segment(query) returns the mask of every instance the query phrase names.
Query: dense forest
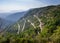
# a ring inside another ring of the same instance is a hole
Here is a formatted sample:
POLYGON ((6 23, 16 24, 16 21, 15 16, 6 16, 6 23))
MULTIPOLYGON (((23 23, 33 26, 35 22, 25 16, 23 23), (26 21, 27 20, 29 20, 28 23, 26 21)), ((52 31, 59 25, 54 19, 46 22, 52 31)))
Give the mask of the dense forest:
POLYGON ((52 4, 52 6, 48 6, 40 8, 37 8, 31 9, 27 12, 28 13, 23 16, 25 17, 23 17, 17 21, 17 22, 12 25, 6 27, 4 31, 0 33, 0 43, 60 43, 60 5, 53 6, 52 4))

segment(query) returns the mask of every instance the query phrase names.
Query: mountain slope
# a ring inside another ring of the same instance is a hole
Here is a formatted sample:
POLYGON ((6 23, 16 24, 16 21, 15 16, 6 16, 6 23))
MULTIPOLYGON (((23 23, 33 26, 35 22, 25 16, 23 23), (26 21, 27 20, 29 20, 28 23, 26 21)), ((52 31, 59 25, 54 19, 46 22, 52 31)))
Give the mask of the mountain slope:
MULTIPOLYGON (((32 9, 28 11, 28 13, 24 15, 26 15, 18 20, 19 21, 12 25, 11 26, 8 26, 8 28, 7 27, 5 32, 8 32, 2 36, 2 38, 0 38, 0 40, 2 40, 2 41, 0 41, 0 42, 11 42, 11 43, 60 43, 60 5, 56 5, 56 6, 47 6, 47 7, 43 7, 43 8, 35 8, 35 9, 32 9), (3 37, 4 36, 4 37, 3 37)), ((0 36, 1 37, 1 36, 0 36)))
POLYGON ((4 18, 3 19, 7 17, 8 15, 12 14, 12 12, 8 12, 4 13, 5 12, 1 13, 0 14, 0 18, 4 18))
POLYGON ((12 24, 12 22, 10 21, 8 21, 4 19, 0 18, 0 32, 6 28, 7 26, 12 24))
MULTIPOLYGON (((57 16, 55 19, 52 20, 58 19, 57 17, 58 17, 59 16, 60 16, 59 14, 55 14, 56 12, 59 13, 60 7, 60 6, 47 6, 49 7, 38 8, 29 10, 27 14, 23 17, 15 24, 11 26, 12 27, 8 29, 12 29, 12 32, 15 28, 16 30, 16 32, 18 28, 18 24, 21 25, 21 30, 19 31, 22 31, 23 30, 25 19, 26 21, 24 30, 26 30, 32 27, 33 29, 34 27, 33 26, 35 24, 36 27, 39 27, 39 23, 40 25, 38 18, 41 19, 43 20, 41 21, 45 24, 43 25, 48 25, 48 23, 47 23, 50 19, 55 17, 56 16, 57 16), (38 17, 39 18, 34 17, 34 15, 38 17), (34 24, 32 25, 31 23, 30 22, 32 22, 34 24), (30 21, 29 23, 28 21, 30 21), (50 18, 49 19, 49 17, 50 17, 50 18), (15 26, 16 26, 17 27, 15 27, 15 26)), ((52 22, 54 21, 50 21, 52 22)))
POLYGON ((26 15, 26 11, 22 11, 24 12, 20 12, 12 13, 12 14, 7 16, 5 19, 11 21, 15 22, 19 20, 19 18, 23 17, 24 15, 25 13, 26 15))

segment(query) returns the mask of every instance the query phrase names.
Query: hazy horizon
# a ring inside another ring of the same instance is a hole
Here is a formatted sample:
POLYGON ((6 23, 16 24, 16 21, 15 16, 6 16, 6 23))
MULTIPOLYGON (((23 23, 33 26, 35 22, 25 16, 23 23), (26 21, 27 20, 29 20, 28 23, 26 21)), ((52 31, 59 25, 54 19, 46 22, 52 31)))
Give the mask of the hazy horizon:
POLYGON ((0 0, 0 13, 13 11, 24 11, 29 9, 34 8, 42 7, 50 5, 55 5, 60 4, 60 0, 0 0))

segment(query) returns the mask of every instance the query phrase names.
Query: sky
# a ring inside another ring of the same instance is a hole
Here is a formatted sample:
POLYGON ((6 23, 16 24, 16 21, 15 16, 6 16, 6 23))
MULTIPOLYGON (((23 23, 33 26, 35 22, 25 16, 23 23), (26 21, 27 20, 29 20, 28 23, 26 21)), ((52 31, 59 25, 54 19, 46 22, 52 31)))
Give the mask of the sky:
POLYGON ((22 11, 27 10, 33 8, 42 7, 50 5, 55 5, 60 4, 60 0, 0 0, 0 13, 4 12, 17 11, 22 11))

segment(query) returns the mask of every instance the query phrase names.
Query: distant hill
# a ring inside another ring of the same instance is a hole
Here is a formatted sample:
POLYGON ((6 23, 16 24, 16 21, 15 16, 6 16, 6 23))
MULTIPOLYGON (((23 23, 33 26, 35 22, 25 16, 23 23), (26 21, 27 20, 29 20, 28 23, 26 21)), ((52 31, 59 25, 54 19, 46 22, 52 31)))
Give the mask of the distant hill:
POLYGON ((9 15, 4 19, 14 22, 16 22, 17 21, 27 13, 28 12, 25 11, 21 12, 16 12, 9 15))
POLYGON ((24 12, 20 12, 8 13, 0 13, 0 23, 1 29, 0 27, 0 32, 5 30, 6 27, 8 27, 16 22, 27 13, 25 10, 24 12), (2 25, 2 26, 1 27, 1 25, 2 25))
POLYGON ((0 18, 4 18, 13 13, 0 13, 0 18))
POLYGON ((0 32, 6 28, 8 26, 14 23, 11 23, 13 22, 0 18, 0 32))

